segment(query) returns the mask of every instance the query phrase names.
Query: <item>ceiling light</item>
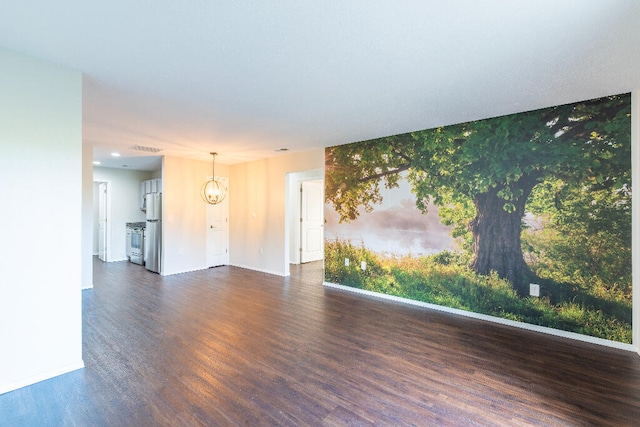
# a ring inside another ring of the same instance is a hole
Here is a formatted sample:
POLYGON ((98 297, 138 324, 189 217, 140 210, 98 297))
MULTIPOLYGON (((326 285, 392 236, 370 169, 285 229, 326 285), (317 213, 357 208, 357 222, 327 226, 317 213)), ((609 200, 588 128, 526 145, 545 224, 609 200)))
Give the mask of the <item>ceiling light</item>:
POLYGON ((201 196, 203 200, 209 204, 215 205, 221 203, 225 199, 227 190, 224 184, 215 178, 215 157, 218 153, 213 152, 209 153, 213 156, 212 165, 212 174, 211 178, 204 183, 201 188, 201 196))
POLYGON ((99 165, 102 163, 99 161, 93 161, 93 164, 95 165, 99 165))
POLYGON ((113 157, 120 157, 120 154, 116 152, 112 152, 111 155, 113 157))

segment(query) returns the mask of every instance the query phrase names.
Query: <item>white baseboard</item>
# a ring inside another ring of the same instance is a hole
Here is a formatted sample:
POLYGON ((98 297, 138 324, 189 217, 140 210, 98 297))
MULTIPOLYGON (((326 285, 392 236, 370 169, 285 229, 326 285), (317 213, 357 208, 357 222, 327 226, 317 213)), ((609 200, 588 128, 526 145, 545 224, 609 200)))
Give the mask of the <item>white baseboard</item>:
MULTIPOLYGON (((274 275, 282 277, 287 277, 283 273, 279 273, 269 270, 259 269, 245 265, 239 264, 228 264, 228 266, 236 267, 250 270, 267 274, 274 275)), ((162 272, 161 275, 164 276, 168 276, 177 274, 188 273, 192 272, 206 270, 210 267, 200 267, 202 268, 197 268, 189 270, 182 271, 162 272)))
POLYGON ((439 311, 462 316, 509 326, 532 331, 566 338, 619 349, 629 351, 636 351, 636 347, 632 344, 628 344, 561 330, 531 324, 473 312, 438 305, 399 297, 327 282, 323 282, 324 286, 330 287, 354 293, 361 294, 378 298, 439 311))
POLYGON ((188 273, 205 270, 209 268, 207 267, 201 267, 197 268, 191 269, 190 270, 166 272, 162 270, 159 274, 162 276, 169 276, 179 274, 188 273))
POLYGON ((286 277, 286 275, 282 272, 276 272, 268 270, 261 269, 253 267, 240 264, 228 264, 231 266, 246 269, 263 273, 282 277, 286 277))
POLYGON ((80 369, 84 369, 84 363, 81 359, 80 361, 67 365, 36 375, 24 379, 13 383, 0 385, 0 395, 12 391, 49 379, 61 375, 80 369))

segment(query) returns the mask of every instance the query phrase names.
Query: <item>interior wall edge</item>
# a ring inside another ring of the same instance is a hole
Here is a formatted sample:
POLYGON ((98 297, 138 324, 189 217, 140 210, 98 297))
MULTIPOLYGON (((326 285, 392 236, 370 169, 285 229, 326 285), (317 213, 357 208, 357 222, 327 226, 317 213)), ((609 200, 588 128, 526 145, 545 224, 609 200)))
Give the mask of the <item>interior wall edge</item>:
MULTIPOLYGON (((638 195, 636 191, 636 197, 632 196, 632 342, 635 347, 636 352, 640 355, 640 204, 637 199, 638 195)), ((640 89, 632 91, 631 106, 631 149, 632 189, 640 189, 640 89)))

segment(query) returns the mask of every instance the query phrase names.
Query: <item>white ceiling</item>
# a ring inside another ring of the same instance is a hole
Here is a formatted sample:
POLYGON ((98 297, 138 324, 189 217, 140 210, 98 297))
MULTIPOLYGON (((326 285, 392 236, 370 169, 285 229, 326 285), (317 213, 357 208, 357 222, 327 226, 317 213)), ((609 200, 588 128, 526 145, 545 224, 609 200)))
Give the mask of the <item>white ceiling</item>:
POLYGON ((266 2, 242 0, 113 0, 98 2, 83 0, 19 0, 0 3, 0 46, 81 71, 84 76, 83 101, 83 138, 103 165, 147 169, 153 166, 137 166, 137 156, 150 156, 148 152, 129 150, 134 145, 159 148, 163 154, 211 161, 210 151, 218 151, 216 162, 230 164, 279 155, 275 150, 285 147, 295 152, 598 97, 640 89, 640 1, 634 0, 451 0, 351 0, 282 0, 266 2), (111 151, 119 151, 123 157, 109 164, 111 151))

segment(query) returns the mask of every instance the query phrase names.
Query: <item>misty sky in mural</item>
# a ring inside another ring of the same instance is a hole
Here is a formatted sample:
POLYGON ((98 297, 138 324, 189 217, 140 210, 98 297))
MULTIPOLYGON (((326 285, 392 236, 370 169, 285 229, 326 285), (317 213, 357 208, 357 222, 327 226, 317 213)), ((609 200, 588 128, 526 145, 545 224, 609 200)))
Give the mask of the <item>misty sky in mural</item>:
POLYGON ((360 216, 354 222, 338 224, 339 216, 330 204, 325 207, 325 239, 332 240, 337 238, 349 240, 355 245, 360 246, 362 242, 369 250, 379 253, 401 255, 428 255, 447 249, 451 250, 455 249, 455 241, 450 235, 451 228, 440 223, 437 213, 437 206, 430 205, 428 214, 422 214, 415 206, 415 196, 411 192, 410 186, 403 178, 400 183, 400 188, 389 190, 382 188, 383 204, 377 205, 371 213, 367 213, 362 210, 360 216))

